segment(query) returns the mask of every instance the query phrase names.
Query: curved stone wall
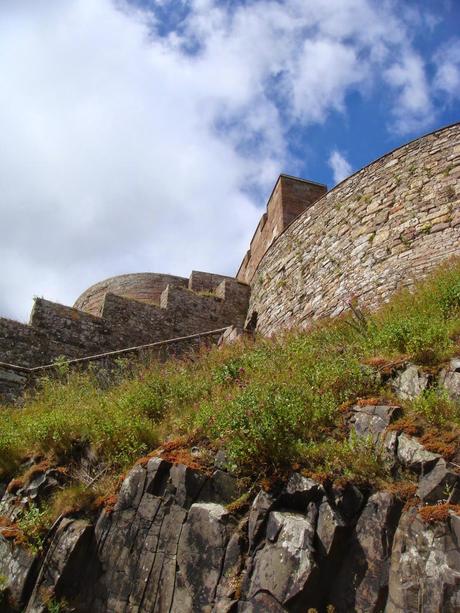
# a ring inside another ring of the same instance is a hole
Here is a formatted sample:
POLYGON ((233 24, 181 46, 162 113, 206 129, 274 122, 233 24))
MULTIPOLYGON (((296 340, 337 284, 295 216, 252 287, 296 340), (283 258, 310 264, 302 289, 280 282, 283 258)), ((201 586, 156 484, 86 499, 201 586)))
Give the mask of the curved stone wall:
POLYGON ((422 137, 384 156, 342 182, 298 217, 272 245, 262 259, 254 276, 248 318, 256 311, 258 315, 258 330, 266 335, 287 327, 304 326, 316 318, 337 315, 346 309, 351 299, 357 299, 362 305, 373 307, 385 299, 397 288, 410 284, 427 273, 442 260, 460 254, 460 209, 459 205, 460 151, 460 123, 422 137))
POLYGON ((74 308, 99 316, 103 305, 105 294, 110 293, 123 297, 153 304, 159 305, 161 294, 167 285, 187 287, 188 283, 188 279, 172 275, 153 273, 135 273, 116 276, 97 283, 86 290, 75 302, 74 308))

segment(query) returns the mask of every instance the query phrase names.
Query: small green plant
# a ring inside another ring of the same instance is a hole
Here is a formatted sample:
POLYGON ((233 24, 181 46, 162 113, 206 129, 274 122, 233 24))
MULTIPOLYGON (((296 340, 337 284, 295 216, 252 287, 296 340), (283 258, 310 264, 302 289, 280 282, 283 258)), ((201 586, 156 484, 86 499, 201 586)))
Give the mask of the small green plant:
POLYGON ((241 359, 231 359, 226 362, 217 366, 214 373, 214 380, 218 383, 222 384, 236 381, 241 379, 244 373, 243 363, 241 359))
POLYGON ((432 425, 438 427, 443 427, 450 423, 455 423, 460 424, 460 406, 450 398, 445 388, 435 387, 429 389, 412 401, 410 406, 411 410, 417 414, 422 415, 427 422, 432 425))
POLYGON ((55 368, 55 370, 61 378, 63 378, 67 376, 69 372, 70 368, 69 364, 68 359, 65 355, 59 355, 53 362, 53 364, 55 368))
POLYGON ((0 605, 6 604, 7 603, 8 595, 8 590, 9 582, 8 578, 4 575, 0 573, 0 605))
POLYGON ((64 613, 69 610, 69 605, 65 599, 56 599, 55 597, 51 597, 46 603, 46 609, 47 613, 64 613))
POLYGON ((30 503, 28 507, 24 508, 19 515, 16 522, 23 536, 26 543, 34 554, 41 552, 43 548, 43 536, 46 531, 50 527, 49 510, 47 507, 41 508, 33 503, 30 503))

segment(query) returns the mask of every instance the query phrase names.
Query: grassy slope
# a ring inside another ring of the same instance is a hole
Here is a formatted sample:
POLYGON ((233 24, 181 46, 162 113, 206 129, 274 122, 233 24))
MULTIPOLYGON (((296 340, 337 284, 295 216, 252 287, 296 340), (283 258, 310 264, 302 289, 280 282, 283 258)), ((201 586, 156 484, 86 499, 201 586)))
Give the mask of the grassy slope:
MULTIPOLYGON (((460 263, 454 262, 444 267, 413 291, 400 293, 387 305, 372 315, 358 312, 345 318, 320 323, 308 332, 291 332, 274 339, 262 339, 204 352, 187 360, 154 363, 108 389, 100 389, 92 373, 62 373, 63 382, 44 380, 41 391, 20 410, 3 408, 0 429, 0 470, 5 478, 20 473, 23 460, 34 453, 56 464, 65 464, 84 447, 91 448, 108 467, 108 474, 119 473, 141 456, 168 439, 181 436, 209 451, 209 457, 219 448, 225 448, 230 462, 236 471, 252 478, 263 476, 294 466, 313 473, 370 483, 388 479, 386 467, 371 443, 350 438, 343 427, 343 410, 347 403, 369 396, 389 398, 379 374, 381 365, 405 357, 433 369, 451 356, 460 354, 460 263)), ((460 421, 459 407, 448 400, 443 390, 431 390, 420 399, 404 406, 406 422, 423 431, 453 440, 460 421)), ((87 489, 78 484, 58 495, 71 506, 77 499, 91 497, 87 489)))

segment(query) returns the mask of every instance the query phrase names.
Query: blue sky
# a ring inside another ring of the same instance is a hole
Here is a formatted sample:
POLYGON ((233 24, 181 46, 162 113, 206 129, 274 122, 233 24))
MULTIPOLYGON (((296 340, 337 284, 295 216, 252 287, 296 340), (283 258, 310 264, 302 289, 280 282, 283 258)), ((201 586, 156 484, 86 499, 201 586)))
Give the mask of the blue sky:
POLYGON ((2 0, 0 7, 0 152, 1 218, 5 228, 0 246, 0 314, 26 320, 34 294, 69 304, 90 284, 112 275, 146 270, 187 275, 194 269, 232 274, 236 271, 277 176, 282 172, 326 183, 330 186, 379 156, 413 138, 459 119, 460 85, 460 3, 455 0, 424 1, 340 0, 247 0, 243 2, 207 0, 2 0))

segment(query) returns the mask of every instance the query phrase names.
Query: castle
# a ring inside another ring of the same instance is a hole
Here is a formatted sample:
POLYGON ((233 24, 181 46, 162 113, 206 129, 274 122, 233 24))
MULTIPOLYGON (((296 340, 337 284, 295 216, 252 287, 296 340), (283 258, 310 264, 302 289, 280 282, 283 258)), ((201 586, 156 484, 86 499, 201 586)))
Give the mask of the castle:
POLYGON ((242 328, 249 323, 262 334, 272 334, 287 327, 308 325, 313 319, 340 314, 353 299, 370 308, 383 301, 397 288, 410 285, 442 261, 460 253, 460 216, 458 179, 460 175, 460 127, 458 123, 419 138, 385 155, 357 172, 328 192, 325 185, 285 175, 279 177, 235 278, 193 270, 189 278, 153 273, 129 274, 110 278, 89 288, 69 307, 38 298, 35 302, 28 325, 0 317, 0 401, 18 396, 31 373, 39 372, 61 355, 76 362, 101 358, 101 354, 130 352, 144 346, 171 347, 177 351, 195 341, 217 341, 228 327, 242 328))

